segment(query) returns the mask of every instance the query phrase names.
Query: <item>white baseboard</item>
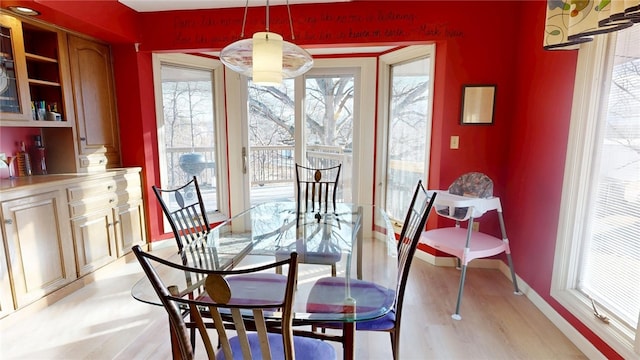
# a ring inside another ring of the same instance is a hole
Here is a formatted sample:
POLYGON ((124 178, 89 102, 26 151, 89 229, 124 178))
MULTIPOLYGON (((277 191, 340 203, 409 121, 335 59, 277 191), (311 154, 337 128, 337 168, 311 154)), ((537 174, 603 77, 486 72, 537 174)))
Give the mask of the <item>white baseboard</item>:
MULTIPOLYGON (((558 313, 539 295, 525 282, 516 274, 519 289, 548 319, 581 351, 590 359, 606 359, 599 350, 558 313)), ((469 263, 468 267, 498 269, 501 273, 511 281, 511 276, 509 266, 504 262, 498 259, 475 259, 469 263)), ((415 256, 419 259, 435 266, 448 266, 455 267, 457 262, 456 258, 452 257, 437 257, 423 251, 417 251, 415 256)))

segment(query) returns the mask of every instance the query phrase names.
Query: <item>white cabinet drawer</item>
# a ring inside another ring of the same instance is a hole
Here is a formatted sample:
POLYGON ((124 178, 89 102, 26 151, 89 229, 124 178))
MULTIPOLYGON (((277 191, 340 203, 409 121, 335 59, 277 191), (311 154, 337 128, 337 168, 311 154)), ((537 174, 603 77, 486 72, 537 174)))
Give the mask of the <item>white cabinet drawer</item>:
POLYGON ((80 185, 74 186, 68 188, 68 198, 69 202, 80 201, 85 200, 94 196, 101 196, 107 193, 111 193, 116 191, 116 187, 117 185, 115 180, 111 178, 105 178, 107 179, 88 182, 80 185))

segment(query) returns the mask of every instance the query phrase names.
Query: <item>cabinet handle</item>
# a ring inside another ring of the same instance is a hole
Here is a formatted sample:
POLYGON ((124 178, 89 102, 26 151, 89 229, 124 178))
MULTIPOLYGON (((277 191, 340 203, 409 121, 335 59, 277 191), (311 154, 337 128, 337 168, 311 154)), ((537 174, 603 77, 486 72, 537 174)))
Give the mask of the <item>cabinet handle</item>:
POLYGON ((80 137, 81 142, 82 141, 86 141, 86 137, 80 137))
POLYGON ((116 200, 112 198, 113 199, 109 199, 109 203, 114 203, 116 200))
POLYGON ((7 225, 12 225, 13 223, 12 219, 5 219, 4 223, 7 225))
POLYGON ((112 185, 108 185, 107 188, 107 190, 112 190, 113 188, 113 186, 112 185))
POLYGON ((103 160, 102 158, 100 161, 99 159, 99 164, 104 164, 105 162, 104 158, 103 160))

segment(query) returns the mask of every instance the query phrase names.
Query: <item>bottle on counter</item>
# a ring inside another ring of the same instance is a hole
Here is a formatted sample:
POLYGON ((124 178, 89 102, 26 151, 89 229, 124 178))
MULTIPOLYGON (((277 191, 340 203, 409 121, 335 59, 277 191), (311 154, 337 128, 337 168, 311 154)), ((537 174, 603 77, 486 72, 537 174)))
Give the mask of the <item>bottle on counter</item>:
POLYGON ((46 175, 47 171, 45 157, 45 148, 42 142, 42 137, 39 135, 34 135, 34 145, 32 153, 33 167, 33 173, 37 175, 46 175))
POLYGON ((20 150, 16 156, 17 168, 17 174, 19 177, 28 176, 32 176, 32 171, 30 155, 26 151, 26 147, 24 142, 20 142, 20 150))

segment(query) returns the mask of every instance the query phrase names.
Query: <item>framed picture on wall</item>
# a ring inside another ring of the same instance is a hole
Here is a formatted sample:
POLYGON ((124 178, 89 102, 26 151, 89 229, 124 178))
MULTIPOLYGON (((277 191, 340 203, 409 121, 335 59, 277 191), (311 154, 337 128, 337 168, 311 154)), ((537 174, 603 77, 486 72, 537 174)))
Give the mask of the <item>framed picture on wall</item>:
POLYGON ((462 99, 461 124, 466 125, 484 125, 493 124, 494 118, 495 97, 496 91, 496 85, 464 85, 463 88, 462 99))

